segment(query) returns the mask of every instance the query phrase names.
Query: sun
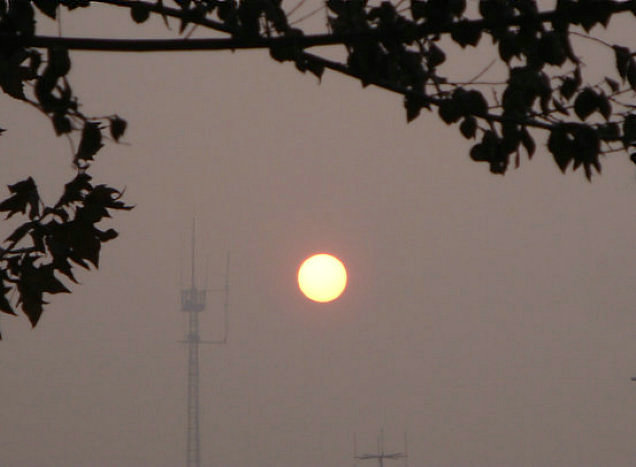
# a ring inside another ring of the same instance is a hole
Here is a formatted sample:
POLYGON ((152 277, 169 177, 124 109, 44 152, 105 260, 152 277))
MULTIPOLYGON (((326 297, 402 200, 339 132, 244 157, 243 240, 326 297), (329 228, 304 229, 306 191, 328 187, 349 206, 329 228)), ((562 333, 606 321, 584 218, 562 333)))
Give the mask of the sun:
POLYGON ((343 263, 337 258, 331 254, 320 253, 312 256, 304 260, 298 271, 298 285, 303 294, 308 298, 314 301, 323 303, 332 301, 339 297, 343 292, 347 284, 347 273, 343 263))

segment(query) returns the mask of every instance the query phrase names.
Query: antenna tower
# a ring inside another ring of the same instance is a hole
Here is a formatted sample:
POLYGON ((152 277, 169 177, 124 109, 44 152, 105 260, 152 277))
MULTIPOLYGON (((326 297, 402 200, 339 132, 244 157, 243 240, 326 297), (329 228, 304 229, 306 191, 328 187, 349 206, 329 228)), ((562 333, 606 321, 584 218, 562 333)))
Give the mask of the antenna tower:
POLYGON ((405 432, 404 439, 404 452, 385 453, 384 448, 384 433, 382 428, 377 441, 377 453, 357 455, 357 441, 355 433, 354 436, 354 460, 369 460, 374 459, 378 461, 378 467, 384 467, 384 459, 393 460, 404 459, 404 464, 406 467, 408 458, 407 449, 407 438, 405 432))
POLYGON ((224 294, 224 322, 223 339, 214 341, 205 341, 200 339, 199 330, 199 313, 206 308, 206 289, 198 289, 196 284, 195 267, 195 223, 193 219, 191 246, 191 283, 190 288, 181 290, 181 310, 188 313, 188 329, 185 340, 180 342, 188 344, 187 405, 187 432, 186 467, 200 467, 201 463, 200 454, 200 423, 199 392, 199 344, 205 343, 210 344, 226 344, 229 330, 228 312, 229 308, 229 265, 230 257, 228 252, 226 262, 225 283, 223 289, 211 290, 217 292, 221 290, 224 294))

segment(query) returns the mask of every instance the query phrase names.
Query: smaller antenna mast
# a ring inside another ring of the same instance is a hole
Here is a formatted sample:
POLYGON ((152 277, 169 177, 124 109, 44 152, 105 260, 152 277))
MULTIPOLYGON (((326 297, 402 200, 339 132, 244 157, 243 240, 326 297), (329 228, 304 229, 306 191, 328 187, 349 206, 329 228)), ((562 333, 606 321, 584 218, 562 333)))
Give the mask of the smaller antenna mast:
POLYGON ((377 459, 379 467, 384 467, 384 459, 391 460, 405 459, 405 463, 407 458, 406 445, 406 433, 405 436, 405 452, 400 452, 384 453, 384 438, 383 429, 381 429, 377 441, 377 453, 367 453, 359 455, 357 453, 357 442, 355 433, 354 435, 354 460, 364 460, 377 459))

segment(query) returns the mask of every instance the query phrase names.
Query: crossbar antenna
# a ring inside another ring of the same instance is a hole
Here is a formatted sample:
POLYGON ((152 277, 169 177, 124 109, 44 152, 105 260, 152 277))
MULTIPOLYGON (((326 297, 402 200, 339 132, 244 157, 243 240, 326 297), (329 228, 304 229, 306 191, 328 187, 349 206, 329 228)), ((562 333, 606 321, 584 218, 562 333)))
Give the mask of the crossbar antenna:
POLYGON ((359 455, 357 453, 357 441, 355 433, 354 436, 354 460, 370 460, 374 459, 378 461, 378 467, 384 467, 384 460, 393 460, 404 459, 405 464, 408 456, 407 453, 407 446, 406 433, 404 438, 405 446, 404 452, 396 452, 384 453, 384 433, 382 428, 377 440, 377 453, 367 453, 359 455))
POLYGON ((206 295, 209 290, 197 288, 195 269, 195 222, 193 218, 192 226, 191 249, 191 288, 181 290, 181 310, 188 313, 188 329, 185 339, 179 342, 188 344, 187 405, 187 423, 186 434, 187 438, 186 455, 186 467, 200 467, 201 463, 200 446, 200 417, 199 394, 199 344, 227 344, 229 329, 229 252, 226 261, 226 271, 224 289, 211 291, 224 291, 224 320, 223 339, 212 341, 201 340, 199 333, 199 313, 206 308, 206 295))

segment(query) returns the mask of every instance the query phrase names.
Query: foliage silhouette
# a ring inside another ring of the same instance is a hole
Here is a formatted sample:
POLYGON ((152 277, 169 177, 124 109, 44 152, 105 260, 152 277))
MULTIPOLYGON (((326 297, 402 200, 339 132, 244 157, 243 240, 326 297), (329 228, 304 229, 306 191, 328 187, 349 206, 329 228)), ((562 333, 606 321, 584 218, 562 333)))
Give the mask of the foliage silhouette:
MULTIPOLYGON (((636 149, 636 54, 629 44, 611 44, 598 37, 616 15, 636 17, 636 0, 557 0, 555 8, 543 11, 535 0, 480 0, 475 9, 468 8, 465 0, 396 0, 392 1, 327 0, 321 8, 296 19, 306 0, 255 0, 31 0, 0 0, 0 86, 7 95, 34 107, 50 119, 56 134, 71 140, 75 173, 58 202, 48 207, 40 197, 34 180, 29 178, 9 186, 10 196, 0 203, 0 211, 26 219, 5 241, 0 249, 0 310, 13 315, 18 306, 35 327, 42 313, 45 294, 69 292, 61 279, 75 281, 73 267, 98 267, 101 244, 118 236, 114 230, 101 231, 96 225, 113 210, 129 210, 119 191, 105 185, 94 185, 87 169, 109 135, 116 143, 125 133, 126 121, 115 114, 101 118, 88 117, 82 111, 66 77, 72 65, 69 50, 120 51, 268 49, 274 61, 293 62, 298 70, 320 78, 327 69, 401 95, 408 123, 417 118, 423 110, 435 112, 444 123, 457 126, 462 137, 474 141, 469 153, 474 161, 486 163, 492 173, 504 174, 512 163, 519 167, 522 153, 532 158, 541 137, 561 172, 582 168, 587 180, 601 170, 601 158, 611 153, 627 153, 636 149), (156 17, 165 23, 168 33, 172 20, 178 23, 178 37, 158 40, 134 40, 57 37, 38 35, 38 21, 44 15, 55 20, 62 9, 69 12, 97 4, 128 10, 132 21, 139 25, 156 17), (488 38, 498 61, 505 69, 505 76, 494 82, 479 82, 490 66, 468 81, 451 77, 443 70, 449 56, 465 48, 483 47, 488 38), (616 65, 601 82, 592 82, 586 76, 593 68, 584 64, 572 39, 600 44, 616 65), (326 32, 310 35, 297 26, 317 11, 327 16, 326 32), (344 57, 340 62, 320 53, 328 46, 342 48, 344 57), (195 28, 214 34, 210 39, 189 38, 195 28)), ((630 157, 636 164, 636 150, 630 157)))

